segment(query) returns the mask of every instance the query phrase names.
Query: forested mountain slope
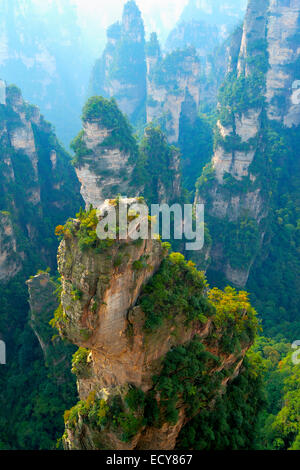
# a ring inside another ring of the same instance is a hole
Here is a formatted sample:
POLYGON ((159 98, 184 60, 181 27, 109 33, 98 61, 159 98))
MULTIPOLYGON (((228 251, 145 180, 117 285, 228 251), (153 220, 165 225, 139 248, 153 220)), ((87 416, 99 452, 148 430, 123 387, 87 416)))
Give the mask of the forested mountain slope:
MULTIPOLYGON (((6 448, 54 448, 56 440, 59 436, 59 428, 62 424, 61 414, 68 401, 72 397, 74 385, 70 377, 62 382, 57 381, 56 371, 46 369, 41 348, 29 325, 26 280, 39 269, 46 269, 48 265, 56 272, 56 262, 57 240, 54 233, 55 226, 65 221, 67 217, 75 213, 82 203, 79 184, 69 156, 59 143, 51 126, 40 114, 39 109, 24 101, 19 89, 1 82, 0 167, 0 292, 1 296, 0 313, 0 331, 7 348, 7 365, 1 366, 0 373, 1 390, 0 395, 0 427, 6 434, 1 434, 0 445, 6 448)), ((51 331, 46 334, 50 343, 52 335, 51 331)), ((44 322, 48 313, 44 311, 44 322)), ((42 329, 47 330, 47 322, 42 329)), ((50 312, 49 320, 54 312, 50 312)))
POLYGON ((1 157, 0 180, 1 191, 0 195, 1 225, 1 246, 0 279, 6 282, 19 272, 26 266, 42 263, 53 267, 53 262, 55 258, 56 242, 53 230, 54 223, 62 222, 70 213, 74 213, 80 204, 79 185, 75 172, 70 163, 70 157, 59 143, 50 124, 42 117, 38 108, 24 101, 19 88, 1 83, 4 104, 0 104, 1 118, 1 157))

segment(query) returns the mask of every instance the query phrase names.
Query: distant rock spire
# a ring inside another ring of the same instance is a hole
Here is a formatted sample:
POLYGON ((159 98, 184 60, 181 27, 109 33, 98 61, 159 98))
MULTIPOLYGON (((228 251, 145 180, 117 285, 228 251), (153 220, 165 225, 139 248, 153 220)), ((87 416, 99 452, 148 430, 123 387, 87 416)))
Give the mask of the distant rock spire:
POLYGON ((114 97, 120 108, 129 118, 134 125, 141 120, 145 121, 146 83, 146 78, 145 33, 143 20, 140 11, 135 2, 131 0, 125 4, 121 23, 118 22, 109 27, 107 33, 107 44, 102 56, 96 63, 92 74, 91 83, 91 95, 102 95, 107 98, 114 97))
POLYGON ((122 35, 126 38, 136 42, 145 42, 145 34, 144 23, 139 9, 134 0, 130 0, 125 4, 123 12, 122 21, 122 35))

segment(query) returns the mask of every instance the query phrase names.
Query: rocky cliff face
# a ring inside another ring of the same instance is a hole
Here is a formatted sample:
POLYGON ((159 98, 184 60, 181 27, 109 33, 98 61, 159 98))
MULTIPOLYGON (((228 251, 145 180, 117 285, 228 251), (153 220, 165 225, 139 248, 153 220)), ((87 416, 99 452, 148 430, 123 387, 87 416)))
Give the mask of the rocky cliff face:
POLYGON ((298 0, 292 0, 287 2, 270 1, 268 13, 269 17, 267 38, 268 44, 269 63, 270 67, 267 74, 266 87, 266 96, 268 107, 268 115, 269 119, 281 122, 287 127, 298 126, 300 123, 300 112, 298 100, 296 99, 297 87, 293 87, 294 81, 299 79, 300 48, 299 39, 300 15, 300 5, 298 0))
POLYGON ((137 123, 140 119, 143 123, 145 116, 146 82, 145 41, 144 25, 140 12, 134 0, 129 0, 124 7, 122 22, 112 25, 107 32, 107 45, 102 57, 95 65, 92 76, 91 83, 91 95, 101 95, 108 98, 113 97, 117 100, 119 106, 123 113, 127 114, 132 122, 137 123))
POLYGON ((119 194, 127 196, 131 190, 130 184, 133 170, 133 166, 137 159, 138 149, 129 124, 117 106, 114 100, 107 100, 95 97, 90 99, 83 110, 83 129, 72 144, 76 154, 75 165, 78 178, 81 184, 81 193, 87 207, 91 204, 95 207, 99 207, 107 197, 114 197, 119 194))
MULTIPOLYGON (((99 241, 92 247, 82 250, 83 225, 89 227, 88 235, 91 239, 99 221, 94 210, 65 225, 58 256, 59 269, 62 279, 61 306, 56 314, 55 321, 61 335, 81 347, 73 357, 73 371, 77 376, 80 401, 74 408, 65 413, 66 431, 63 440, 66 449, 174 449, 180 429, 200 410, 200 402, 197 392, 193 394, 192 390, 204 388, 201 406, 212 406, 216 397, 225 392, 227 383, 239 374, 246 351, 250 345, 256 328, 255 316, 244 297, 244 308, 248 310, 247 320, 240 309, 235 310, 234 301, 231 306, 235 321, 231 328, 232 347, 228 349, 223 342, 226 335, 225 326, 218 318, 218 292, 211 296, 211 302, 207 298, 207 287, 203 274, 197 272, 193 265, 185 262, 182 255, 174 254, 163 261, 167 254, 165 246, 156 240, 116 240, 104 243, 99 241), (235 344, 238 325, 242 328, 248 324, 248 334, 235 344), (188 392, 184 385, 189 383, 193 388, 188 392), (183 384, 177 388, 176 382, 183 384), (194 370, 188 368, 193 364, 194 370)), ((115 200, 107 202, 114 206, 121 203, 115 200)))
POLYGON ((27 283, 29 294, 29 298, 31 313, 31 325, 39 341, 41 348, 43 351, 46 363, 49 355, 48 351, 49 345, 49 334, 45 336, 45 332, 49 333, 50 329, 49 322, 52 318, 54 312, 58 306, 57 298, 54 293, 56 287, 54 283, 50 278, 49 273, 41 273, 28 280, 27 283))
POLYGON ((14 277, 22 268, 22 259, 25 253, 18 253, 17 248, 17 244, 16 237, 10 215, 9 213, 2 212, 0 216, 0 248, 1 246, 0 255, 0 280, 7 280, 14 277))
POLYGON ((126 195, 129 190, 128 183, 132 173, 132 163, 130 163, 130 153, 124 152, 119 148, 109 148, 101 147, 101 144, 112 134, 112 129, 107 129, 102 125, 100 120, 92 122, 85 121, 83 124, 84 133, 82 138, 87 150, 87 160, 77 165, 76 172, 81 185, 81 194, 87 206, 91 204, 96 208, 109 196, 120 193, 126 195))
POLYGON ((246 64, 246 60, 253 50, 253 37, 263 45, 264 40, 268 56, 268 69, 266 75, 266 88, 264 94, 266 98, 268 118, 274 120, 281 122, 288 127, 297 126, 300 122, 298 103, 294 103, 293 100, 296 90, 293 86, 294 81, 297 80, 297 71, 299 67, 299 19, 299 4, 298 0, 283 2, 269 0, 264 2, 250 2, 248 8, 247 14, 245 22, 238 67, 238 72, 248 75, 251 73, 251 64, 246 64))
POLYGON ((182 107, 186 99, 193 99, 197 110, 198 109, 200 97, 200 83, 201 67, 200 60, 196 52, 193 48, 189 48, 171 53, 161 60, 153 55, 148 55, 147 60, 148 71, 147 84, 147 122, 158 122, 166 132, 169 142, 174 143, 178 142, 179 134, 179 124, 182 107))
POLYGON ((1 119, 0 133, 1 147, 0 187, 1 191, 0 202, 1 218, 0 277, 2 281, 7 281, 13 277, 30 261, 33 265, 37 252, 41 261, 47 262, 52 265, 54 260, 55 244, 53 233, 55 222, 59 223, 80 204, 79 187, 74 170, 72 169, 67 155, 59 144, 50 125, 45 122, 38 109, 24 101, 20 92, 16 87, 1 82, 1 88, 2 100, 0 105, 1 119), (46 246, 43 242, 46 235, 53 241, 46 246), (53 222, 52 231, 47 225, 53 222))
POLYGON ((299 36, 297 32, 299 25, 300 2, 298 0, 283 2, 269 0, 259 1, 251 0, 248 5, 238 54, 231 54, 228 74, 220 93, 219 118, 216 131, 215 150, 211 167, 206 169, 198 185, 198 200, 206 203, 208 216, 221 226, 227 220, 235 231, 233 243, 223 240, 215 240, 215 245, 212 252, 214 269, 221 269, 229 281, 241 286, 246 284, 252 266, 258 254, 266 233, 271 205, 272 193, 271 188, 267 189, 262 172, 272 172, 268 144, 268 128, 276 123, 284 129, 299 125, 299 117, 300 107, 295 104, 293 84, 297 77, 299 57, 299 36), (243 248, 247 253, 244 266, 232 260, 234 256, 227 254, 235 246, 241 248, 240 232, 244 238, 252 231, 252 249, 243 248))

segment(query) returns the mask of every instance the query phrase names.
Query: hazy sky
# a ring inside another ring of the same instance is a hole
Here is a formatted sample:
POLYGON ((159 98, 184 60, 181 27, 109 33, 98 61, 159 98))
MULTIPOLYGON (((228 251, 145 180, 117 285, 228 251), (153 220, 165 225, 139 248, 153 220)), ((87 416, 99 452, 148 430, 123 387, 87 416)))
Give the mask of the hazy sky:
MULTIPOLYGON (((145 23, 148 35, 153 29, 162 34, 163 29, 170 30, 176 23, 183 9, 188 2, 188 0, 135 0, 141 10, 145 23)), ((127 0, 73 0, 73 2, 77 4, 83 17, 90 20, 93 17, 93 24, 95 21, 99 22, 99 28, 105 28, 121 18, 123 7, 127 0)))
MULTIPOLYGON (((67 6, 69 1, 78 8, 78 20, 81 27, 83 41, 87 44, 87 48, 92 60, 101 55, 106 43, 106 31, 108 27, 115 22, 121 20, 123 8, 127 0, 32 0, 36 5, 45 10, 45 15, 47 10, 47 5, 54 3, 58 5, 67 6)), ((189 4, 190 0, 135 0, 141 11, 145 26, 147 39, 152 31, 156 31, 163 46, 170 31, 174 28, 182 13, 185 7, 189 4)), ((240 15, 242 2, 247 2, 247 0, 193 0, 196 6, 205 12, 211 15, 212 6, 219 13, 223 9, 226 17, 226 12, 229 8, 232 16, 235 11, 235 5, 237 5, 237 15, 240 15)))

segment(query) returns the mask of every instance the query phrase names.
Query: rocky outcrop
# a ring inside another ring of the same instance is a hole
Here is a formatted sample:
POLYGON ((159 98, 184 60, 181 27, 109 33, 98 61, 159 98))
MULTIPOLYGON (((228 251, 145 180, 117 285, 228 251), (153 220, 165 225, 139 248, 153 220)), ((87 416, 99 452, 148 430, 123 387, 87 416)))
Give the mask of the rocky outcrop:
POLYGON ((58 285, 53 280, 47 272, 42 272, 30 278, 26 283, 28 288, 30 309, 30 324, 38 340, 44 355, 45 365, 50 369, 58 383, 71 379, 69 372, 71 360, 71 353, 74 352, 72 346, 64 344, 58 335, 53 336, 53 330, 49 323, 53 316, 53 314, 58 307, 59 303, 57 292, 58 285))
POLYGON ((51 279, 49 273, 40 273, 27 281, 27 283, 29 294, 29 298, 31 313, 31 325, 37 337, 45 357, 46 363, 47 363, 49 356, 48 347, 49 349, 49 330, 51 330, 49 323, 53 316, 53 313, 58 306, 58 302, 57 297, 54 292, 57 287, 51 279), (44 332, 41 326, 42 324, 44 328, 44 332))
POLYGON ((91 204, 95 207, 99 207, 107 197, 115 197, 119 194, 125 196, 129 195, 131 178, 134 164, 137 157, 137 144, 134 138, 129 124, 117 106, 114 100, 106 100, 100 97, 90 98, 84 109, 83 116, 83 129, 72 144, 76 154, 75 165, 77 175, 81 185, 81 193, 87 208, 91 204))
POLYGON ((100 120, 92 122, 83 122, 84 135, 83 140, 86 144, 88 161, 77 166, 76 170, 77 176, 81 185, 81 193, 87 207, 91 204, 96 208, 108 197, 117 194, 127 195, 129 190, 128 186, 132 173, 132 165, 130 162, 130 154, 118 148, 101 147, 101 143, 112 134, 112 129, 103 128, 100 120))
POLYGON ((0 132, 1 148, 0 186, 1 190, 0 199, 1 218, 0 222, 1 244, 0 250, 1 266, 1 280, 5 282, 15 276, 26 264, 30 258, 32 264, 37 253, 41 263, 46 263, 50 265, 54 264, 55 242, 53 229, 80 206, 79 186, 75 173, 70 164, 69 158, 58 142, 50 125, 44 121, 37 107, 32 106, 23 100, 20 90, 13 86, 8 86, 2 81, 2 101, 0 106, 1 118, 0 132), (44 243, 46 237, 52 240, 53 245, 44 243), (46 225, 52 222, 52 229, 46 225), (45 216, 49 222, 44 222, 45 216))
MULTIPOLYGON (((61 330, 65 336, 80 346, 88 348, 94 348, 98 350, 100 363, 106 356, 107 374, 102 370, 101 387, 115 384, 117 375, 123 386, 134 375, 138 358, 134 358, 134 350, 131 355, 126 354, 128 338, 125 333, 128 325, 127 314, 130 308, 134 306, 143 286, 157 269, 161 262, 163 255, 163 249, 160 242, 151 239, 138 243, 134 243, 127 239, 112 244, 111 248, 104 250, 105 255, 92 258, 89 252, 82 252, 78 247, 77 240, 73 238, 69 240, 65 238, 60 245, 58 256, 58 266, 62 279, 62 290, 61 303, 63 311, 67 312, 61 330), (118 365, 109 366, 109 360, 113 361, 118 356, 118 365), (135 268, 141 260, 145 260, 142 269, 135 268), (79 299, 74 300, 74 291, 80 291, 79 299), (101 344, 100 349, 96 346, 101 344)), ((78 222, 74 221, 75 230, 79 228, 78 222)), ((139 200, 131 200, 131 205, 139 200)), ((110 201, 113 206, 117 201, 110 201)), ((103 211, 99 207, 99 214, 103 211)))
POLYGON ((1 212, 0 215, 0 281, 6 281, 12 278, 21 270, 22 266, 22 258, 24 257, 24 253, 18 253, 17 248, 16 234, 14 233, 14 229, 11 220, 10 213, 1 212))
POLYGON ((126 118, 119 109, 114 99, 108 100, 101 97, 93 97, 87 103, 83 111, 83 129, 73 141, 72 146, 75 152, 74 162, 78 178, 81 184, 81 193, 87 208, 91 205, 98 208, 106 198, 115 198, 118 194, 130 197, 143 195, 149 203, 161 203, 179 200, 181 195, 180 158, 178 150, 169 146, 162 132, 158 129, 150 126, 145 129, 143 138, 140 147, 126 118))
POLYGON ((117 101, 120 108, 130 119, 134 123, 145 119, 146 79, 145 44, 145 39, 144 24, 139 10, 134 0, 130 0, 125 4, 123 14, 122 22, 112 25, 107 32, 107 45, 101 59, 96 62, 91 79, 91 95, 101 95, 107 98, 114 97, 117 101))
MULTIPOLYGON (((185 262, 182 255, 175 254, 166 259, 166 248, 157 240, 133 240, 129 237, 123 240, 99 241, 84 250, 82 244, 83 226, 90 228, 84 235, 92 239, 98 223, 104 217, 91 210, 77 220, 69 221, 63 231, 63 236, 58 255, 58 264, 62 282, 61 306, 56 314, 55 321, 61 335, 81 347, 74 356, 73 369, 77 376, 80 401, 74 408, 65 413, 66 430, 63 440, 66 449, 116 449, 120 450, 173 449, 181 429, 191 417, 184 393, 177 396, 175 392, 169 405, 163 386, 165 380, 172 380, 173 373, 169 371, 163 380, 167 359, 171 362, 172 354, 190 354, 192 363, 207 370, 200 373, 199 384, 206 377, 206 389, 210 390, 200 406, 212 406, 218 394, 225 393, 228 382, 239 374, 245 354, 252 341, 250 337, 242 340, 239 348, 226 352, 222 345, 223 325, 214 318, 215 311, 214 303, 207 300, 206 285, 203 274, 197 272, 193 265, 185 262), (187 307, 179 307, 176 298, 177 289, 187 288, 181 299, 187 307), (175 417, 171 419, 166 411, 174 406, 175 417), (172 291, 169 300, 162 300, 168 289, 172 291), (195 300, 185 298, 187 290, 195 300)), ((184 383, 199 379, 195 370, 190 380, 185 375, 191 373, 188 369, 183 373, 184 383)), ((180 382, 180 370, 185 367, 183 358, 174 369, 180 382)), ((105 204, 116 208, 124 202, 112 199, 105 204)), ((244 321, 240 309, 236 319, 237 324, 244 321)), ((247 309, 249 322, 252 317, 251 309, 247 309)), ((256 329, 254 321, 248 332, 256 329)))

